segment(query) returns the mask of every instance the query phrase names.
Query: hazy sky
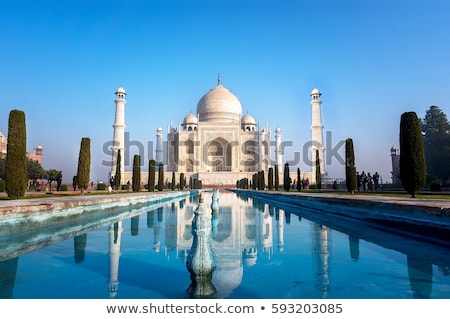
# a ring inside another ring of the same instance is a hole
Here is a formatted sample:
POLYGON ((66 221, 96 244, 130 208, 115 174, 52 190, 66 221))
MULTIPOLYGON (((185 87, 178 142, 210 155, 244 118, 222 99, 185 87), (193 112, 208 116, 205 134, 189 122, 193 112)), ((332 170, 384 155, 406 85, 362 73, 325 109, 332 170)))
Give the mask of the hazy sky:
MULTIPOLYGON (((175 126, 190 112, 196 113, 196 106, 201 97, 216 85, 219 71, 222 84, 238 97, 245 113, 252 114, 262 127, 268 121, 272 132, 280 126, 283 141, 292 141, 292 146, 285 150, 284 160, 295 161, 295 152, 300 152, 303 159, 303 146, 311 137, 311 119, 310 92, 315 86, 322 92, 324 133, 332 137, 325 142, 329 154, 337 154, 326 167, 330 177, 344 177, 344 168, 336 159, 345 152, 340 142, 349 137, 354 140, 357 169, 380 173, 384 181, 391 181, 390 147, 398 144, 400 115, 405 111, 414 111, 422 118, 430 105, 437 105, 450 116, 450 19, 450 2, 443 0, 385 0, 371 1, 355 0, 199 1, 113 1, 29 1, 2 1, 1 20, 0 83, 2 94, 0 113, 0 131, 7 133, 9 110, 20 109, 26 113, 28 152, 39 144, 44 148, 43 167, 64 170, 64 182, 69 182, 76 171, 81 138, 90 136, 92 157, 91 176, 94 181, 107 179, 108 168, 101 163, 112 159, 102 147, 112 139, 115 107, 114 92, 121 84, 127 92, 126 122, 129 139, 145 146, 144 163, 148 160, 149 144, 154 142, 157 127, 162 126, 165 135, 171 120, 175 126)), ((130 158, 138 149, 130 147, 130 158)), ((301 170, 311 170, 302 163, 301 170)))

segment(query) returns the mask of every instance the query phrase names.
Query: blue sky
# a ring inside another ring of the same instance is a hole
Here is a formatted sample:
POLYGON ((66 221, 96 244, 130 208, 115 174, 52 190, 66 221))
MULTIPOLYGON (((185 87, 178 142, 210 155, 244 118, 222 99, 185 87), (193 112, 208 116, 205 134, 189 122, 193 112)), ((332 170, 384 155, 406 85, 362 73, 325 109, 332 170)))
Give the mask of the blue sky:
MULTIPOLYGON (((2 1, 1 20, 0 83, 3 90, 0 111, 0 130, 6 134, 10 109, 19 109, 26 112, 28 152, 40 143, 44 149, 43 168, 63 169, 65 181, 69 182, 76 170, 81 137, 90 137, 92 156, 91 176, 94 181, 107 179, 108 168, 101 163, 111 159, 102 146, 112 139, 115 106, 113 94, 120 84, 127 90, 126 123, 131 140, 147 145, 155 140, 156 127, 161 126, 166 134, 168 122, 179 123, 189 111, 195 113, 197 103, 204 94, 216 85, 218 71, 221 75, 222 84, 240 99, 244 112, 253 115, 262 126, 268 121, 273 133, 275 127, 281 127, 283 141, 292 141, 292 147, 286 149, 285 160, 294 160, 294 152, 303 152, 303 146, 310 138, 311 111, 309 94, 315 86, 322 92, 324 135, 329 131, 333 139, 327 143, 343 156, 344 147, 338 148, 339 142, 349 137, 354 141, 357 170, 378 171, 384 180, 391 180, 390 146, 398 146, 399 120, 403 112, 414 111, 422 118, 430 105, 437 105, 449 116, 450 86, 449 40, 450 36, 450 2, 443 0, 358 1, 354 0, 254 1, 167 1, 2 1)), ((344 169, 336 159, 326 165, 330 177, 344 177, 344 169)), ((149 160, 146 148, 143 160, 149 160)), ((311 170, 302 163, 300 169, 311 170)))

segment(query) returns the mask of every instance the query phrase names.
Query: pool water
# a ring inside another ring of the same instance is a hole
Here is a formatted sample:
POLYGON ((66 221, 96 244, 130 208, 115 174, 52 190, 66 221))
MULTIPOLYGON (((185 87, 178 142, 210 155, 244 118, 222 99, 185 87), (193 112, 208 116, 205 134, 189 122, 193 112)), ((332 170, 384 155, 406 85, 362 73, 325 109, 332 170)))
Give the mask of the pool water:
MULTIPOLYGON (((217 266, 213 274, 212 283, 217 291, 217 298, 385 298, 450 298, 450 245, 439 245, 387 232, 363 223, 337 219, 312 210, 269 205, 251 198, 243 198, 231 192, 220 192, 219 211, 212 222, 211 246, 216 256, 217 266)), ((98 221, 97 227, 79 231, 67 239, 36 246, 33 250, 7 260, 0 250, 0 298, 26 298, 133 298, 187 298, 186 290, 192 282, 185 263, 192 244, 192 220, 198 204, 198 197, 187 197, 183 200, 170 203, 164 206, 111 222, 98 221)), ((20 235, 13 238, 0 238, 0 248, 7 241, 23 241, 20 235)), ((207 192, 203 194, 208 213, 212 193, 207 192)))

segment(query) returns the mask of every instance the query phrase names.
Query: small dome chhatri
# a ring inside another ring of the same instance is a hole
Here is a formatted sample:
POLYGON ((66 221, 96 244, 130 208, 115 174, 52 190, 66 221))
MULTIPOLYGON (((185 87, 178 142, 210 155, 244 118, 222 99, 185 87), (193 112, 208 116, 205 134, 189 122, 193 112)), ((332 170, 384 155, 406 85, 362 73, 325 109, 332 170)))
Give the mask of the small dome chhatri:
POLYGON ((250 131, 252 132, 256 130, 257 123, 256 122, 254 118, 254 117, 249 114, 247 114, 243 116, 241 122, 241 126, 244 131, 250 131))
POLYGON ((238 122, 242 113, 242 107, 240 102, 236 96, 234 95, 220 83, 220 77, 218 78, 218 84, 201 98, 197 105, 197 112, 200 121, 234 122, 238 122))
POLYGON ((255 125, 257 124, 254 118, 254 117, 249 114, 245 114, 242 118, 242 124, 245 125, 255 125))
POLYGON ((188 114, 185 118, 184 117, 183 124, 198 124, 198 120, 196 116, 193 114, 192 113, 188 114))
POLYGON ((312 89, 311 95, 322 95, 319 90, 315 87, 313 90, 312 89))
POLYGON ((121 86, 119 86, 119 87, 116 91, 115 93, 117 94, 120 93, 126 94, 126 93, 125 89, 121 86))
POLYGON ((183 123, 182 125, 185 130, 192 131, 196 131, 197 129, 198 123, 198 119, 194 114, 190 113, 184 118, 183 123))

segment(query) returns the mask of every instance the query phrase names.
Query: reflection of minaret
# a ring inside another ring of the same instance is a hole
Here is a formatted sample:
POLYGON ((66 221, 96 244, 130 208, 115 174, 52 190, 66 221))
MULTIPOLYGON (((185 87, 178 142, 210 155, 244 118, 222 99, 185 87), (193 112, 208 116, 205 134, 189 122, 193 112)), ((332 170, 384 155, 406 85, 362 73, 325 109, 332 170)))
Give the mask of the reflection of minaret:
POLYGON ((85 251, 87 239, 87 233, 74 237, 74 255, 75 263, 81 263, 84 261, 85 255, 85 251))
POLYGON ((277 221, 277 227, 278 233, 277 231, 278 241, 278 248, 279 252, 283 252, 284 250, 284 212, 283 210, 279 210, 279 217, 277 221))
POLYGON ((318 224, 314 224, 313 233, 313 243, 312 241, 313 249, 313 254, 315 270, 316 285, 322 294, 322 298, 326 298, 330 289, 329 270, 329 232, 327 227, 318 224))
POLYGON ((116 296, 118 291, 118 283, 119 285, 118 276, 119 266, 120 248, 122 229, 122 221, 112 224, 109 229, 109 279, 108 283, 109 295, 112 298, 116 296))
POLYGON ((157 220, 154 224, 154 233, 153 248, 154 252, 158 253, 160 251, 161 239, 160 240, 161 234, 161 221, 157 220))
POLYGON ((432 277, 433 273, 432 264, 428 261, 407 255, 407 259, 408 267, 408 271, 410 282, 411 289, 415 298, 430 298, 431 293, 432 289, 432 277))
POLYGON ((11 259, 0 261, 0 299, 12 299, 13 293, 15 283, 18 261, 19 257, 16 257, 11 259))

